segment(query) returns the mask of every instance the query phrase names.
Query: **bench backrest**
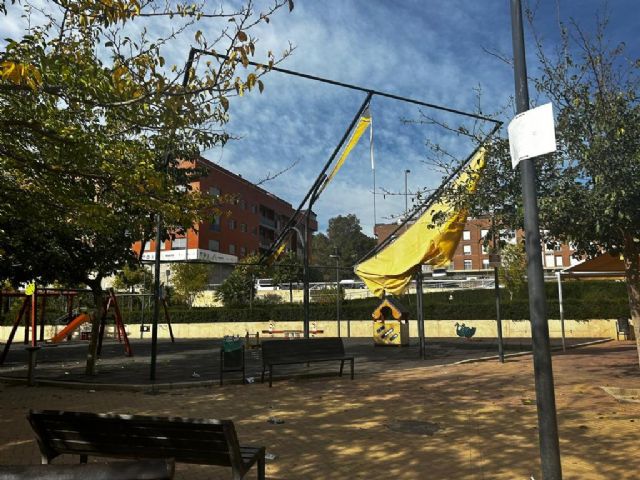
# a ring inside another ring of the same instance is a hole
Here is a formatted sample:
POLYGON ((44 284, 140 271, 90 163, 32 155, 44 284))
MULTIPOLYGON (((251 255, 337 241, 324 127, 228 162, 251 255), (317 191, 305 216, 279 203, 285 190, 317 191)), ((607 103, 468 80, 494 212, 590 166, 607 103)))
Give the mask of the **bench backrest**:
POLYGON ((36 434, 41 451, 49 459, 63 453, 68 454, 125 458, 173 458, 178 463, 188 463, 240 467, 242 463, 239 445, 233 422, 228 420, 197 419, 131 415, 101 414, 78 412, 50 411, 30 411, 28 418, 36 434))
POLYGON ((334 355, 337 356, 344 356, 345 352, 342 339, 338 337, 326 337, 324 338, 318 338, 283 340, 276 340, 264 341, 262 344, 262 350, 263 362, 268 363, 283 358, 297 357, 304 358, 309 358, 334 355))
POLYGON ((617 319, 617 331, 620 333, 624 333, 629 334, 630 332, 630 327, 629 318, 625 317, 621 317, 617 319))

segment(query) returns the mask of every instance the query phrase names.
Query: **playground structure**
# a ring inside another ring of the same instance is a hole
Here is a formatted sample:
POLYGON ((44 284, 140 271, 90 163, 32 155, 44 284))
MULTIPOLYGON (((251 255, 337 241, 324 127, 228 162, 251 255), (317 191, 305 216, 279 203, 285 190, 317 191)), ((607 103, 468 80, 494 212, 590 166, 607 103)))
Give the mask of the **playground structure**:
MULTIPOLYGON (((89 293, 85 290, 67 289, 54 289, 44 288, 35 290, 31 294, 16 292, 0 292, 0 297, 14 297, 23 299, 21 307, 15 319, 9 336, 0 357, 0 365, 4 364, 17 330, 20 325, 24 322, 24 338, 23 343, 37 349, 39 343, 46 342, 52 344, 58 344, 66 340, 70 340, 73 333, 91 320, 90 315, 78 310, 74 312, 73 305, 79 294, 89 293), (66 297, 66 315, 56 320, 66 322, 66 326, 56 333, 49 339, 45 341, 45 316, 47 297, 66 297)), ((107 324, 107 317, 112 311, 115 325, 115 332, 119 343, 124 343, 125 356, 133 356, 133 351, 125 327, 116 295, 113 289, 110 289, 104 303, 99 325, 97 354, 100 355, 107 324)), ((163 300, 164 311, 172 342, 175 342, 165 298, 163 300)), ((87 331, 80 334, 81 339, 86 340, 90 338, 87 331)))

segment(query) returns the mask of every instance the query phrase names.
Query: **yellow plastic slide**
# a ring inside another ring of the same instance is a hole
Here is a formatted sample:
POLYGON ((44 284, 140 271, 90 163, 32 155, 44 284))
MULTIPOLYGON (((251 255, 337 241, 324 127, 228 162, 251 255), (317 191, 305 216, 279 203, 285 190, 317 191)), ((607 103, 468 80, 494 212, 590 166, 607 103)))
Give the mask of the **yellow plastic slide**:
POLYGON ((80 326, 90 320, 90 315, 83 313, 76 317, 63 329, 53 337, 50 340, 50 342, 55 343, 59 343, 80 326))
MULTIPOLYGON (((445 199, 436 202, 394 241, 373 256, 356 266, 355 271, 374 295, 381 297, 385 294, 400 295, 404 292, 420 265, 425 264, 436 266, 443 266, 450 262, 460 240, 466 221, 467 211, 456 207, 445 199)), ((471 160, 468 167, 454 180, 453 188, 465 188, 472 193, 475 189, 480 170, 485 166, 485 149, 481 147, 471 160)))

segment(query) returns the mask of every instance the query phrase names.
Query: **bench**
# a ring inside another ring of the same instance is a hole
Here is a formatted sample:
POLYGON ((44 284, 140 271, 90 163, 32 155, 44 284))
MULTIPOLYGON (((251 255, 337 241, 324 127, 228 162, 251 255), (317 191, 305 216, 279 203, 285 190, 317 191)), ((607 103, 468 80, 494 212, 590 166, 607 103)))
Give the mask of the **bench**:
POLYGON ((265 370, 269 369, 269 387, 272 387, 273 371, 273 366, 280 365, 328 361, 340 361, 340 369, 339 376, 342 376, 343 369, 345 361, 350 361, 351 367, 351 378, 353 381, 354 375, 354 357, 345 354, 343 342, 341 338, 305 338, 301 339, 279 340, 266 341, 262 343, 262 352, 263 366, 261 380, 264 384, 265 370))
POLYGON ((86 463, 89 456, 125 458, 172 458, 177 463, 224 466, 231 467, 233 480, 242 479, 257 461, 258 480, 265 480, 265 447, 240 446, 233 422, 229 420, 197 419, 132 415, 102 414, 45 410, 29 412, 28 419, 35 432, 42 457, 42 463, 48 463, 61 454, 80 455, 80 463, 86 463))
POLYGON ((0 465, 0 480, 7 480, 169 480, 173 478, 174 470, 174 463, 170 460, 143 460, 139 461, 119 461, 105 464, 101 463, 61 465, 0 465))

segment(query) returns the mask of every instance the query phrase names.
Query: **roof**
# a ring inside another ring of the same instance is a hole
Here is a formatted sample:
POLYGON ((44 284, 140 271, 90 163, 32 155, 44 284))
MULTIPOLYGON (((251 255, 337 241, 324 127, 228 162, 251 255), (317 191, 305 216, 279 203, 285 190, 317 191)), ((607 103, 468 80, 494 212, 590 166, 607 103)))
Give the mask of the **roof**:
MULTIPOLYGON (((390 308, 394 319, 398 320, 403 319, 408 319, 409 310, 405 307, 397 300, 391 297, 385 297, 377 308, 373 311, 372 316, 375 319, 382 319, 383 317, 381 310, 385 307, 390 308)), ((391 320, 390 318, 385 320, 391 320)))
POLYGON ((624 262, 621 256, 605 253, 596 257, 584 261, 575 265, 562 270, 561 274, 565 276, 591 276, 595 277, 600 276, 614 276, 618 275, 623 276, 625 271, 625 267, 624 262))

